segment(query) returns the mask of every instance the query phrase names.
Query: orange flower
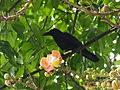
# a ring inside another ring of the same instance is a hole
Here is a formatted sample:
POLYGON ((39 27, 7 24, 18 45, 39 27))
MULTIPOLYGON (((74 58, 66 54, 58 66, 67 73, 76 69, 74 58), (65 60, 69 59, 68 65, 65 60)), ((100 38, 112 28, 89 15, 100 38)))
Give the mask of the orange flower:
POLYGON ((61 64, 63 59, 62 58, 59 52, 59 51, 54 50, 53 49, 52 54, 48 54, 46 59, 46 57, 43 57, 40 62, 40 64, 44 69, 45 70, 48 72, 52 71, 53 70, 61 64))

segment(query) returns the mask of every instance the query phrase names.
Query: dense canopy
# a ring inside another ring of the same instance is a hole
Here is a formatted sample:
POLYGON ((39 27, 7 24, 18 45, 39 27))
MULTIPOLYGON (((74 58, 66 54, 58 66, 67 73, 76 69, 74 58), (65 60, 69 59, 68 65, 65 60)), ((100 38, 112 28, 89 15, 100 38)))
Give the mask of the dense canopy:
MULTIPOLYGON (((101 87, 103 88, 104 84, 103 81, 109 80, 113 86, 110 86, 110 88, 114 88, 114 83, 120 83, 120 81, 115 81, 114 76, 110 74, 115 71, 118 74, 120 70, 117 68, 120 64, 120 30, 119 32, 120 25, 120 0, 0 0, 0 90, 4 88, 4 90, 11 90, 15 89, 17 90, 21 89, 30 90, 56 90, 56 88, 59 90, 65 90, 69 89, 76 90, 83 90, 92 86, 96 88, 101 88, 94 85, 98 85, 98 83, 102 83, 101 87), (56 28, 64 32, 70 33, 80 41, 81 41, 83 45, 75 50, 71 54, 64 58, 64 54, 72 51, 66 52, 60 49, 58 45, 55 42, 52 37, 48 36, 44 37, 43 34, 49 31, 54 28, 56 28), (98 56, 100 62, 93 62, 79 54, 74 53, 76 52, 80 52, 83 48, 87 48, 91 52, 98 56), (57 54, 54 54, 58 56, 52 56, 48 59, 45 58, 45 61, 42 61, 42 58, 48 57, 53 50, 56 50, 57 54), (52 67, 49 72, 48 68, 46 70, 46 66, 49 67, 50 64, 52 67), (42 63, 43 67, 40 66, 40 60, 42 63), (62 63, 61 58, 65 59, 62 63), (111 81, 110 77, 114 77, 111 81), (53 57, 55 59, 49 59, 53 57), (49 63, 48 60, 52 60, 49 63), (8 80, 12 78, 12 81, 8 80)), ((98 90, 94 89, 92 90, 98 90)))

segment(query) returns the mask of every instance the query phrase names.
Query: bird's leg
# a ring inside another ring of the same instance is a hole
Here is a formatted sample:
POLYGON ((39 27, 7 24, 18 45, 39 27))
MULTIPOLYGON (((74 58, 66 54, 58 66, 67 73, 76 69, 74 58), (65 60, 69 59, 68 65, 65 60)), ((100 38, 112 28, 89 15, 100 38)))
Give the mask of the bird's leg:
POLYGON ((73 50, 67 50, 69 51, 64 50, 66 51, 63 53, 65 55, 73 52, 71 51, 73 50))

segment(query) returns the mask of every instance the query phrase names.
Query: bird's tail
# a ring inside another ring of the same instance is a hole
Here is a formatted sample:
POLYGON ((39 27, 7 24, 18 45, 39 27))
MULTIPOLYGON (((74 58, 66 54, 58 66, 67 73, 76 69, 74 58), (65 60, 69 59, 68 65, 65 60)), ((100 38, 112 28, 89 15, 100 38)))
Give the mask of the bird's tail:
POLYGON ((95 55, 86 49, 83 49, 81 54, 88 59, 94 62, 98 62, 99 60, 99 58, 95 55))

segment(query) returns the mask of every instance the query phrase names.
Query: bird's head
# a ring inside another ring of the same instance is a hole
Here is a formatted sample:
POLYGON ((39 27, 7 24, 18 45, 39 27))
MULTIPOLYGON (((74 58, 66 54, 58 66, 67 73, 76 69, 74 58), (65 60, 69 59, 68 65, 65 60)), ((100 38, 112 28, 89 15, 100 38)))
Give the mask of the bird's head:
POLYGON ((50 31, 43 34, 45 36, 51 35, 52 36, 62 33, 62 32, 55 28, 51 30, 50 31))

